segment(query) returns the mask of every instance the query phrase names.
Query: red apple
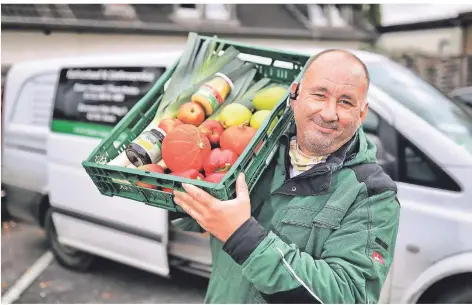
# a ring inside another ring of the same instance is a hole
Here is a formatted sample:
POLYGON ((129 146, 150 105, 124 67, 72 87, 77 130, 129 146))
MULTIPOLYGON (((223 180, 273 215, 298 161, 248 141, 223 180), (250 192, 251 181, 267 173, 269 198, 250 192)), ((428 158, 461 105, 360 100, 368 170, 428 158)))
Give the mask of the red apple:
MULTIPOLYGON (((138 169, 151 172, 164 173, 164 169, 159 165, 155 164, 146 164, 148 165, 144 165, 137 168, 138 169)), ((159 188, 158 187, 154 185, 146 183, 140 182, 139 182, 134 183, 138 186, 146 188, 155 189, 159 188)))
POLYGON ((173 118, 168 118, 164 119, 159 123, 158 128, 162 129, 167 135, 172 129, 173 129, 177 126, 183 124, 180 120, 173 118))
POLYGON ((215 120, 207 120, 202 123, 199 127, 200 131, 207 136, 213 148, 219 146, 219 144, 220 138, 224 131, 224 128, 221 123, 215 120))
POLYGON ((212 173, 206 176, 204 180, 204 181, 212 183, 218 184, 226 174, 226 172, 223 173, 219 172, 217 173, 212 173))
MULTIPOLYGON (((170 173, 170 175, 172 175, 185 178, 199 180, 203 180, 205 177, 198 171, 194 169, 190 169, 192 170, 187 170, 182 172, 176 173, 170 173)), ((162 191, 169 193, 173 193, 173 189, 169 188, 163 188, 162 191)))
POLYGON ((203 167, 206 175, 217 172, 227 172, 234 164, 238 158, 238 154, 233 151, 229 150, 223 150, 219 148, 214 148, 205 160, 203 164, 203 167))
POLYGON ((185 124, 190 124, 195 126, 199 126, 205 119, 205 114, 204 110, 201 105, 195 103, 190 102, 183 104, 179 109, 177 115, 177 119, 179 120, 185 124))

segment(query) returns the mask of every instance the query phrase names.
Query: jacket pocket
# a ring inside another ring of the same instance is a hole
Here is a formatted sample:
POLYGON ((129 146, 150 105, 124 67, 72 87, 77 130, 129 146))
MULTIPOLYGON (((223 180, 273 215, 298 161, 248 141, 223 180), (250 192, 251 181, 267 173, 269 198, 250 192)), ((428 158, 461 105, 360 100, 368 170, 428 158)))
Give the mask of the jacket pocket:
POLYGON ((318 214, 316 216, 313 220, 313 224, 318 227, 327 228, 327 229, 336 230, 340 228, 342 217, 340 214, 345 214, 340 211, 339 212, 335 210, 333 214, 326 211, 330 211, 330 208, 326 208, 318 214))
POLYGON ((293 207, 287 208, 278 228, 280 237, 288 244, 293 243, 302 251, 309 253, 316 258, 321 257, 324 244, 332 232, 340 228, 340 225, 345 212, 325 205, 322 209, 315 209, 307 207, 293 207))
POLYGON ((297 245, 300 249, 305 249, 310 238, 311 233, 313 229, 313 222, 316 216, 321 210, 304 207, 292 207, 287 209, 283 217, 282 218, 279 230, 280 232, 280 237, 288 243, 293 243, 297 245))

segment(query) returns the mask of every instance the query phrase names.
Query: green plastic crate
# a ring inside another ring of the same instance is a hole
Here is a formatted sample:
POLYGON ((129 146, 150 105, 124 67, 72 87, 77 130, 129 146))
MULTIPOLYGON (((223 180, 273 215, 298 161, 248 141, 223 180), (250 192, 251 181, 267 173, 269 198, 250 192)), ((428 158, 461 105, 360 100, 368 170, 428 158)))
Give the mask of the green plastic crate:
MULTIPOLYGON (((241 155, 219 184, 215 184, 168 175, 117 166, 113 166, 105 164, 117 156, 139 135, 155 116, 163 91, 164 85, 172 75, 177 65, 178 61, 161 76, 150 90, 129 112, 82 164, 101 194, 109 196, 117 196, 134 200, 171 211, 183 211, 173 202, 173 195, 159 190, 162 187, 183 190, 181 184, 186 183, 196 185, 221 200, 227 200, 235 197, 235 182, 238 175, 241 171, 245 173, 250 192, 259 178, 268 165, 276 150, 279 137, 289 126, 293 119, 293 114, 286 102, 288 93, 282 98, 241 155), (142 182, 158 186, 157 190, 135 186, 135 182, 142 182), (279 120, 271 133, 267 135, 268 128, 278 115, 279 120)), ((232 45, 244 54, 255 55, 254 60, 249 60, 257 63, 257 71, 256 80, 266 77, 275 82, 289 85, 295 80, 299 80, 304 66, 309 59, 307 55, 279 51, 261 47, 256 47, 225 40, 217 40, 225 43, 226 48, 232 45), (260 63, 260 59, 268 61, 268 65, 260 63)), ((205 39, 211 38, 200 36, 205 39)))

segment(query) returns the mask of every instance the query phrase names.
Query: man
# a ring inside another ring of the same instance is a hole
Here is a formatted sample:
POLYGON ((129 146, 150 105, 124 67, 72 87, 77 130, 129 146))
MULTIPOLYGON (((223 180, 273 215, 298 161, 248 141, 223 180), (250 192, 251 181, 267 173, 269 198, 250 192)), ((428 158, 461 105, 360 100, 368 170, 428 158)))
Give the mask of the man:
POLYGON ((392 262, 398 227, 400 207, 396 197, 396 185, 382 170, 377 163, 375 146, 359 127, 366 116, 368 107, 366 96, 369 84, 368 72, 364 64, 350 52, 339 50, 327 50, 315 56, 308 65, 299 87, 291 89, 291 103, 295 124, 291 130, 280 139, 278 152, 250 196, 243 175, 237 177, 237 198, 223 203, 195 186, 184 185, 185 192, 175 192, 175 202, 191 216, 177 221, 178 226, 188 231, 202 228, 211 234, 213 269, 205 302, 220 303, 376 303, 392 262))

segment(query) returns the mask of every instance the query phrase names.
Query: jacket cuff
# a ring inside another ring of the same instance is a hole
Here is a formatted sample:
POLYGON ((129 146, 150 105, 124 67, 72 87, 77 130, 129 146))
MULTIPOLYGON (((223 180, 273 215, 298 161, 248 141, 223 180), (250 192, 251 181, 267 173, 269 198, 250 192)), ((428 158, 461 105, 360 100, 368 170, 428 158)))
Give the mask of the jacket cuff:
POLYGON ((251 217, 236 230, 229 238, 223 246, 223 250, 232 257, 234 261, 241 265, 242 265, 257 247, 264 239, 269 233, 254 219, 256 218, 251 217))

